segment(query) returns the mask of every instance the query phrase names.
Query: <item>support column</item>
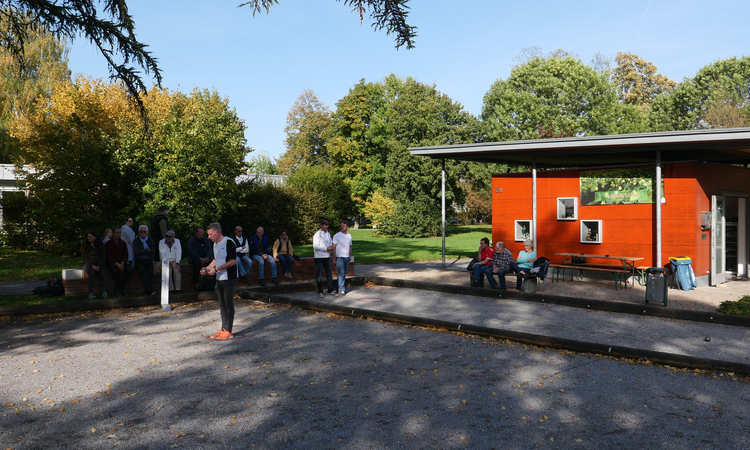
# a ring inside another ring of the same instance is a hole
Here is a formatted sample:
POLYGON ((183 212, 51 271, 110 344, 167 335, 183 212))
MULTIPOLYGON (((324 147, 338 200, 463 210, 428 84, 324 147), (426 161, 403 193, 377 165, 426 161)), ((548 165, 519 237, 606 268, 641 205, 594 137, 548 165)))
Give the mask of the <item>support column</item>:
POLYGON ((442 202, 441 206, 442 210, 442 269, 445 270, 446 268, 446 245, 445 241, 446 237, 446 193, 445 186, 446 182, 445 159, 442 159, 442 166, 441 170, 442 178, 442 202))
POLYGON ((656 196, 656 260, 655 267, 662 267, 662 225, 661 202, 663 196, 661 188, 661 181, 662 177, 661 170, 661 151, 656 151, 656 186, 655 188, 656 196))
POLYGON ((539 256, 537 245, 537 176, 536 161, 535 156, 532 163, 532 227, 531 239, 533 243, 534 252, 535 250, 539 256))

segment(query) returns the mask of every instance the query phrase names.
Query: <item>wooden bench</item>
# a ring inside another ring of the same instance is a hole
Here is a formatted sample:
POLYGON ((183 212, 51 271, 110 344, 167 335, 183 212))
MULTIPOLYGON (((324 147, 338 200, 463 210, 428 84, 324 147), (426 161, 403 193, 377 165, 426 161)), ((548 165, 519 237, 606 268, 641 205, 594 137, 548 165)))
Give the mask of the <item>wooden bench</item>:
POLYGON ((563 282, 565 278, 565 270, 571 270, 571 282, 573 279, 574 271, 578 271, 579 275, 579 278, 583 278, 582 273, 584 271, 607 272, 612 273, 615 283, 615 290, 618 290, 621 281, 627 289, 627 277, 633 273, 629 270, 625 270, 622 266, 618 266, 601 264, 550 264, 550 268, 552 268, 555 281, 559 281, 561 274, 563 282))

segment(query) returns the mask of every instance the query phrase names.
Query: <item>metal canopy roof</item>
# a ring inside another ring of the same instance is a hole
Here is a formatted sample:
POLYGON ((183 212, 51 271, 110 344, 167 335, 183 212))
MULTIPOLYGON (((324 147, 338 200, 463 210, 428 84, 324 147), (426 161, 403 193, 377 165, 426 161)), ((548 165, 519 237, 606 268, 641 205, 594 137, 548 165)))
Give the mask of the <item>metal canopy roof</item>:
POLYGON ((441 159, 448 159, 530 166, 535 161, 538 168, 581 167, 592 167, 608 165, 643 164, 653 164, 656 159, 656 152, 660 150, 662 163, 682 161, 701 161, 732 164, 750 164, 750 128, 734 128, 730 129, 697 130, 685 131, 631 134, 531 140, 421 147, 410 147, 411 154, 441 159))

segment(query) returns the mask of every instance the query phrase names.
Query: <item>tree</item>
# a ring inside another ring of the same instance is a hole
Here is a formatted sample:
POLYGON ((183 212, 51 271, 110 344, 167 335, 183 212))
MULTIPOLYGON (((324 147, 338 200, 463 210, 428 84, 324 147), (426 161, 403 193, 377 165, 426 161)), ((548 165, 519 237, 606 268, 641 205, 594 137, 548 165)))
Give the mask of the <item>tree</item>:
MULTIPOLYGON (((9 124, 15 117, 33 111, 37 98, 49 96, 53 86, 62 81, 68 81, 70 77, 65 41, 57 39, 43 28, 39 27, 29 33, 25 47, 24 63, 21 67, 14 55, 0 46, 0 163, 13 163, 12 143, 7 129, 9 124)), ((4 22, 0 13, 0 35, 5 35, 11 32, 8 23, 4 22)))
POLYGON ((194 225, 208 223, 220 218, 234 200, 235 178, 245 171, 244 123, 216 92, 195 90, 189 95, 155 88, 143 96, 144 104, 154 119, 147 130, 123 85, 79 78, 72 83, 60 83, 54 90, 48 102, 13 122, 10 129, 22 152, 21 158, 32 167, 29 171, 19 167, 26 177, 36 227, 62 246, 64 251, 74 251, 86 230, 103 228, 119 223, 125 215, 135 215, 143 223, 148 221, 158 205, 171 206, 170 223, 180 236, 190 236, 194 225))
POLYGON ((571 136, 616 134, 643 131, 647 128, 645 118, 635 107, 619 102, 613 85, 607 80, 606 76, 585 65, 578 58, 553 56, 545 59, 536 57, 525 64, 515 67, 507 80, 499 80, 492 84, 484 98, 482 118, 489 139, 499 141, 571 136))
POLYGON ((649 116, 651 127, 656 131, 685 130, 707 128, 719 128, 744 123, 742 118, 750 116, 750 57, 736 58, 724 59, 701 68, 695 76, 680 83, 673 91, 657 97, 652 106, 649 116))
POLYGON ((385 170, 388 154, 387 133, 380 133, 383 123, 383 109, 388 103, 386 96, 386 89, 383 83, 368 83, 363 79, 348 91, 350 92, 336 104, 336 110, 332 117, 334 136, 328 146, 331 163, 350 185, 353 199, 358 207, 362 207, 374 192, 384 186, 385 170))
POLYGON ((644 110, 648 109, 655 98, 663 93, 671 91, 677 84, 665 76, 658 73, 655 65, 632 53, 618 52, 616 58, 616 66, 612 73, 612 79, 617 89, 618 94, 624 103, 634 105, 644 110))
POLYGON ((139 74, 138 68, 152 74, 160 85, 162 77, 155 58, 146 50, 146 46, 135 37, 135 24, 130 14, 125 0, 68 0, 61 2, 54 0, 0 0, 0 21, 7 24, 11 32, 0 35, 0 46, 10 52, 22 67, 26 65, 26 45, 37 30, 40 25, 60 39, 65 38, 72 40, 81 36, 90 41, 93 46, 98 49, 107 62, 112 75, 123 82, 131 96, 140 104, 140 92, 147 90, 146 86, 139 74), (104 3, 103 12, 96 5, 104 3))
POLYGON ((207 224, 221 217, 234 201, 233 195, 237 177, 246 172, 245 158, 248 152, 244 135, 244 122, 229 105, 228 99, 222 97, 215 91, 194 89, 189 95, 180 92, 154 88, 144 96, 144 104, 152 120, 147 128, 133 115, 120 123, 121 133, 115 155, 121 168, 138 192, 132 198, 131 211, 140 211, 138 218, 146 222, 160 204, 170 206, 170 224, 180 236, 189 236, 193 227, 198 224, 207 224))
MULTIPOLYGON (((406 23, 409 8, 408 4, 409 0, 343 0, 343 4, 350 7, 359 14, 361 23, 369 9, 373 9, 369 16, 373 19, 372 27, 377 31, 385 29, 388 36, 393 32, 396 36, 396 47, 397 49, 405 45, 409 49, 414 48, 413 40, 416 36, 416 27, 411 26, 406 23)), ((279 0, 252 0, 239 5, 242 6, 249 5, 253 10, 253 15, 264 10, 268 13, 271 7, 275 4, 279 4, 279 0)))
POLYGON ((18 168, 25 178, 31 197, 30 206, 36 229, 44 231, 52 242, 58 242, 64 252, 73 252, 83 239, 85 230, 101 229, 112 224, 111 219, 120 215, 129 203, 129 197, 132 192, 129 181, 118 168, 118 162, 113 156, 119 130, 118 117, 130 108, 122 86, 101 83, 79 77, 74 83, 61 82, 54 88, 49 102, 20 117, 10 125, 10 133, 17 140, 21 152, 20 159, 30 165, 31 169, 18 168))
MULTIPOLYGON (((392 75, 385 82, 399 93, 384 111, 385 125, 382 130, 388 133, 388 143, 390 150, 386 167, 385 195, 396 202, 397 209, 390 227, 381 230, 382 234, 406 237, 434 236, 440 233, 441 195, 441 176, 442 164, 439 160, 411 155, 408 148, 412 146, 440 145, 475 142, 479 136, 480 127, 476 119, 458 103, 454 102, 446 95, 439 92, 436 87, 420 83, 411 78, 400 80, 400 86, 395 82, 399 79, 392 75)), ((462 164, 454 161, 446 161, 445 166, 448 173, 446 187, 446 199, 449 205, 453 203, 464 204, 464 193, 458 185, 462 164)))
POLYGON ((324 218, 332 222, 349 219, 352 211, 350 193, 348 185, 338 173, 327 167, 319 166, 302 165, 287 178, 286 186, 290 193, 296 200, 297 211, 294 228, 300 231, 304 236, 311 237, 318 228, 319 221, 324 218))
POLYGON ((278 175, 279 171, 275 160, 265 151, 260 151, 251 158, 249 164, 249 170, 251 173, 267 175, 278 175))
POLYGON ((331 115, 328 107, 319 100, 311 90, 305 90, 294 103, 287 116, 286 136, 285 143, 287 149, 278 162, 280 172, 289 174, 302 165, 328 165, 330 161, 327 146, 331 138, 331 115))

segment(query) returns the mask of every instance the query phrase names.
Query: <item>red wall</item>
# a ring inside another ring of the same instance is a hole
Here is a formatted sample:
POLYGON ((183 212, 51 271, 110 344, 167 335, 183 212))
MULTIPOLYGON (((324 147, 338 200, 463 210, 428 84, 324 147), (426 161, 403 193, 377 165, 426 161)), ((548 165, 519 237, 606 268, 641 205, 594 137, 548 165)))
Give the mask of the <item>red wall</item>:
MULTIPOLYGON (((705 275, 710 269, 710 233, 700 231, 699 211, 710 211, 710 195, 717 195, 720 190, 743 191, 750 189, 750 170, 726 166, 691 162, 664 165, 662 173, 666 203, 662 203, 662 262, 655 262, 655 204, 578 206, 578 221, 558 221, 556 217, 557 197, 576 197, 580 203, 579 170, 539 172, 537 178, 537 254, 558 263, 562 261, 562 257, 553 254, 562 252, 644 257, 637 265, 662 267, 669 262, 669 256, 687 256, 692 258, 696 275, 705 275), (580 243, 580 220, 602 220, 602 244, 580 243)), ((522 243, 514 240, 514 220, 532 220, 532 193, 531 174, 494 175, 492 182, 493 208, 493 243, 501 239, 514 254, 522 249, 522 243)))

